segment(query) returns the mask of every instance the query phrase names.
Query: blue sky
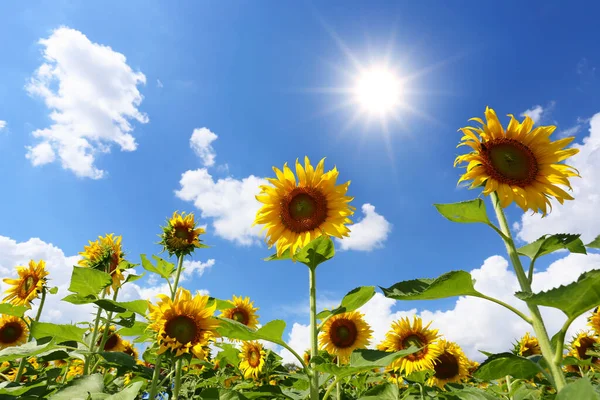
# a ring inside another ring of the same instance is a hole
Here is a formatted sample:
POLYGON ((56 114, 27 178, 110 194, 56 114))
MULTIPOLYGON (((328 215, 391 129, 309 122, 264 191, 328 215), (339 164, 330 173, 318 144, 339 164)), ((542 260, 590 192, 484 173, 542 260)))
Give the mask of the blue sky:
MULTIPOLYGON (((130 261, 139 262, 139 253, 156 253, 159 227, 174 210, 193 211, 207 227, 205 242, 213 247, 196 252, 194 260, 215 259, 215 265, 198 278, 185 283, 189 289, 208 289, 212 295, 227 299, 233 294, 250 296, 261 309, 262 322, 277 318, 305 324, 306 319, 290 311, 306 302, 307 272, 303 266, 284 262, 266 263, 260 260, 272 253, 250 235, 244 245, 215 233, 214 215, 175 195, 183 172, 205 168, 189 144, 193 129, 205 127, 219 136, 212 144, 216 164, 206 169, 214 180, 272 176, 271 168, 307 155, 315 161, 327 156, 326 167, 338 166, 341 181, 351 180, 350 194, 355 197, 356 220, 363 218, 361 206, 369 203, 392 227, 384 241, 370 251, 345 250, 319 270, 318 290, 332 301, 358 285, 388 286, 403 279, 436 276, 450 269, 478 269, 487 257, 504 252, 499 240, 486 227, 453 225, 439 216, 431 204, 475 198, 479 193, 455 186, 461 170, 452 167, 460 134, 455 131, 490 105, 502 116, 538 109, 541 123, 557 124, 558 132, 573 129, 580 143, 588 133, 588 119, 598 111, 599 94, 596 16, 599 6, 587 1, 565 6, 559 2, 510 2, 502 4, 423 2, 163 2, 153 1, 103 2, 39 1, 25 5, 15 1, 0 6, 0 119, 7 124, 0 132, 0 176, 3 182, 0 234, 22 243, 35 236, 62 249, 67 256, 77 254, 88 240, 111 231, 122 236, 130 261), (136 151, 121 151, 119 145, 107 141, 111 153, 95 152, 94 166, 106 172, 101 179, 79 177, 56 161, 34 167, 25 148, 40 143, 31 132, 51 126, 50 111, 40 96, 29 94, 25 87, 43 62, 41 39, 47 39, 62 25, 82 33, 91 41, 124 55, 132 73, 143 73, 146 83, 135 85, 143 98, 136 109, 148 117, 148 123, 131 120, 136 151), (356 72, 353 59, 364 66, 384 62, 409 79, 405 101, 413 111, 399 110, 398 119, 388 121, 386 134, 379 123, 353 118, 358 111, 354 106, 337 107, 348 101, 348 94, 316 89, 349 87, 356 72)), ((423 308, 445 310, 454 307, 455 299, 432 303, 395 304, 393 309, 423 308)), ((513 207, 508 211, 512 221, 519 221, 522 215, 513 207)))

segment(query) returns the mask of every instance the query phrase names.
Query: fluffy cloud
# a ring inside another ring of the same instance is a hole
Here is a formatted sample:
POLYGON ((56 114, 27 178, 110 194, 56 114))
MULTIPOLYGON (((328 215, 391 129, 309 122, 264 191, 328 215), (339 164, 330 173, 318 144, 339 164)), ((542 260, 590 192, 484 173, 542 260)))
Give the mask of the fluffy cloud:
POLYGON ((182 282, 186 280, 194 277, 199 278, 203 275, 206 270, 214 266, 216 260, 210 259, 205 262, 197 261, 192 261, 188 260, 184 261, 183 265, 183 269, 180 280, 182 282))
POLYGON ((540 105, 536 105, 530 109, 528 109, 519 115, 522 117, 528 116, 535 122, 533 123, 538 123, 541 119, 544 112, 544 108, 540 105))
POLYGON ((211 218, 213 227, 216 235, 242 245, 251 245, 258 242, 260 227, 251 227, 260 204, 255 198, 259 191, 259 186, 268 183, 264 179, 251 175, 240 180, 230 177, 214 180, 206 168, 194 170, 190 170, 183 173, 180 181, 181 189, 176 192, 176 196, 183 200, 192 202, 201 212, 202 218, 211 218))
POLYGON ((374 206, 367 203, 362 206, 362 211, 364 216, 361 220, 350 227, 351 231, 350 236, 343 239, 336 239, 340 246, 341 250, 371 251, 374 249, 382 247, 392 229, 392 225, 381 215, 376 212, 374 206))
POLYGON ((589 135, 583 140, 583 144, 577 144, 573 145, 581 151, 566 162, 578 169, 582 178, 575 178, 571 179, 575 201, 567 201, 564 205, 556 204, 550 214, 545 218, 535 215, 523 214, 521 224, 521 228, 518 233, 519 238, 526 241, 532 241, 546 233, 581 233, 584 241, 588 242, 600 234, 600 228, 597 223, 600 219, 600 188, 597 184, 600 179, 600 113, 596 113, 589 121, 590 126, 589 135))
MULTIPOLYGON (((419 310, 412 308, 394 311, 401 303, 377 293, 360 311, 365 314, 365 318, 374 331, 372 345, 377 344, 383 339, 392 322, 401 318, 419 315, 426 322, 432 321, 432 326, 447 338, 458 343, 465 351, 468 356, 481 361, 484 357, 478 350, 497 352, 509 350, 514 342, 532 328, 511 312, 489 301, 472 297, 461 297, 456 300, 453 307, 447 310, 419 310)), ((513 293, 520 289, 515 275, 504 257, 492 256, 486 260, 480 268, 470 271, 476 282, 474 287, 481 292, 499 299, 526 313, 524 303, 514 297, 513 293)), ((600 268, 600 254, 581 255, 571 254, 554 262, 545 271, 534 274, 533 291, 545 290, 572 282, 583 272, 600 268)), ((310 338, 308 325, 294 323, 288 337, 288 344, 298 352, 302 352, 309 347, 310 338)), ((542 313, 546 322, 547 328, 551 335, 560 329, 565 320, 564 314, 556 309, 542 308, 542 313)), ((585 315, 573 322, 567 337, 585 326, 585 315)), ((280 353, 286 362, 294 362, 294 357, 288 352, 284 350, 280 353)))
POLYGON ((143 98, 136 86, 147 82, 143 73, 134 71, 127 65, 125 56, 106 46, 92 42, 81 32, 64 26, 53 31, 49 37, 38 42, 43 46, 44 61, 25 87, 30 95, 41 97, 50 111, 51 126, 36 130, 32 134, 38 140, 37 144, 28 147, 27 157, 34 166, 50 163, 59 158, 63 168, 73 171, 77 176, 97 179, 103 177, 104 171, 95 167, 95 159, 98 152, 109 152, 111 145, 116 144, 124 151, 134 151, 137 147, 132 131, 131 119, 143 123, 149 122, 147 116, 137 109, 143 98))
POLYGON ((0 131, 4 129, 5 128, 7 124, 6 121, 0 120, 0 131))
POLYGON ((194 130, 190 139, 190 146, 196 154, 202 161, 204 166, 207 167, 213 166, 215 162, 216 154, 211 144, 214 141, 219 137, 207 128, 203 127, 204 128, 198 128, 194 130))

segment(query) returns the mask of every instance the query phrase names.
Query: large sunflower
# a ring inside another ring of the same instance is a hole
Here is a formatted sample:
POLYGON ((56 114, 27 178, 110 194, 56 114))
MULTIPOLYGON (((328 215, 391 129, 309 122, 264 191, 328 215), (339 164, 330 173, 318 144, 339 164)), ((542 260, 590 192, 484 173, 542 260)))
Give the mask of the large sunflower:
MULTIPOLYGON (((107 338, 103 349, 104 351, 121 352, 125 352, 126 348, 126 342, 116 331, 116 327, 111 325, 107 334, 107 338)), ((100 345, 104 334, 105 327, 101 327, 98 336, 98 341, 97 345, 100 345)))
POLYGON ((13 286, 6 290, 6 296, 2 301, 7 301, 14 305, 21 306, 31 307, 31 303, 37 298, 42 291, 46 283, 48 272, 45 268, 45 262, 41 259, 37 264, 33 259, 28 263, 28 267, 22 266, 17 266, 18 279, 13 279, 7 278, 2 280, 6 283, 13 286))
POLYGON ((440 339, 439 346, 441 350, 441 354, 435 359, 433 368, 435 372, 428 382, 430 386, 437 386, 442 388, 448 383, 460 382, 468 379, 469 375, 470 362, 462 350, 457 344, 448 341, 444 339, 440 339))
POLYGON ((592 364, 600 365, 600 360, 598 357, 586 354, 589 351, 597 351, 600 344, 600 339, 595 335, 591 332, 587 331, 582 331, 575 336, 570 344, 570 348, 569 355, 573 356, 578 359, 583 360, 591 359, 592 364))
POLYGON ((521 124, 512 116, 505 131, 493 110, 488 107, 485 112, 486 124, 479 118, 470 119, 480 123, 481 127, 468 126, 460 129, 464 134, 459 145, 469 146, 473 152, 456 157, 455 166, 460 163, 468 163, 465 174, 458 181, 473 180, 471 188, 484 186, 483 194, 488 195, 495 191, 498 195, 501 205, 504 209, 514 201, 525 211, 541 212, 546 215, 552 196, 562 204, 566 200, 570 200, 574 198, 557 185, 571 188, 568 178, 579 175, 573 167, 559 163, 579 152, 575 148, 563 149, 573 141, 573 137, 565 138, 552 142, 549 137, 556 128, 555 126, 540 126, 533 129, 533 120, 527 116, 521 124))
POLYGON ((589 318, 588 321, 588 325, 595 331, 596 335, 600 336, 600 307, 596 307, 592 314, 589 318))
POLYGON ((167 220, 167 225, 162 227, 163 231, 160 244, 163 245, 164 250, 168 251, 169 255, 187 255, 193 252, 196 248, 205 247, 199 239, 200 235, 205 233, 205 230, 196 226, 193 213, 187 214, 184 212, 180 214, 176 211, 171 218, 167 220))
POLYGON ((392 323, 391 330, 387 333, 383 342, 376 347, 380 350, 394 352, 407 349, 412 346, 422 349, 399 359, 393 362, 388 368, 392 369, 396 369, 408 375, 414 371, 429 370, 433 369, 435 359, 443 353, 439 344, 439 337, 437 329, 429 329, 431 322, 424 327, 420 317, 415 316, 412 325, 407 317, 406 317, 392 323))
MULTIPOLYGON (((124 255, 121 244, 122 236, 114 236, 114 234, 108 234, 103 237, 99 235, 98 240, 93 242, 89 241, 89 245, 84 247, 84 251, 79 253, 83 258, 77 263, 82 266, 101 270, 111 275, 112 281, 112 289, 115 290, 120 287, 121 283, 125 278, 118 266, 124 259, 124 255)), ((105 290, 110 294, 110 286, 105 290)))
POLYGON ((247 341, 243 343, 239 356, 241 360, 239 367, 246 379, 251 378, 257 379, 264 366, 266 357, 266 353, 263 348, 262 344, 256 341, 247 341))
POLYGON ((530 336, 529 331, 516 343, 515 347, 514 352, 520 356, 524 357, 528 357, 534 355, 541 355, 541 350, 537 338, 533 336, 530 336))
POLYGON ((360 312, 354 311, 335 315, 328 319, 323 326, 319 339, 320 347, 325 350, 330 354, 338 356, 342 362, 348 362, 351 353, 356 349, 365 348, 369 345, 369 339, 371 338, 372 332, 369 325, 364 321, 363 316, 360 312))
POLYGON ((282 171, 273 166, 276 177, 266 179, 272 186, 265 185, 261 186, 261 193, 256 197, 263 205, 257 213, 254 224, 264 225, 263 230, 267 230, 266 239, 269 247, 275 244, 279 256, 289 248, 293 256, 298 249, 304 246, 314 239, 324 234, 341 238, 349 235, 349 228, 345 225, 353 223, 349 218, 354 212, 355 208, 348 204, 353 198, 346 196, 350 181, 336 186, 336 182, 339 172, 335 167, 328 172, 324 173, 324 158, 320 161, 315 170, 309 160, 307 156, 303 167, 297 160, 295 167, 298 181, 289 167, 285 164, 282 171))
POLYGON ((253 329, 257 328, 258 322, 258 317, 256 312, 259 308, 253 306, 253 302, 251 302, 249 297, 243 298, 234 295, 230 303, 232 303, 234 307, 222 311, 221 316, 222 317, 234 320, 253 329))
POLYGON ((0 318, 0 350, 10 347, 17 346, 23 344, 27 341, 29 332, 27 325, 21 318, 15 316, 5 315, 0 318))
POLYGON ((191 292, 180 287, 173 301, 167 295, 159 295, 159 301, 157 305, 149 304, 149 314, 148 318, 151 322, 149 328, 157 332, 159 348, 157 353, 161 354, 168 350, 175 352, 175 356, 179 356, 184 353, 191 353, 200 359, 205 359, 206 352, 203 347, 207 344, 209 339, 217 336, 216 329, 218 325, 218 320, 212 316, 216 308, 216 301, 211 306, 207 305, 209 297, 198 294, 192 297, 191 292))

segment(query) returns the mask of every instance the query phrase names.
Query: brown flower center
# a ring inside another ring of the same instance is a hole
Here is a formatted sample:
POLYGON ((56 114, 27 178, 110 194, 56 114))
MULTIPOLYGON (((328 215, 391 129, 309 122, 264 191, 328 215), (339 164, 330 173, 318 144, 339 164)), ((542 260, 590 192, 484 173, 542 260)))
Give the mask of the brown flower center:
POLYGON ((338 348, 347 348, 352 346, 356 341, 358 334, 357 328, 354 322, 349 320, 342 319, 338 319, 333 322, 330 328, 329 333, 330 339, 333 344, 338 348))
POLYGON ((457 376, 459 372, 459 366, 457 358, 453 355, 447 352, 445 352, 437 358, 434 367, 435 372, 434 376, 439 379, 445 380, 446 379, 450 379, 457 376))
POLYGON ((427 354, 428 350, 426 345, 428 342, 427 338, 418 333, 414 333, 402 339, 400 343, 400 347, 398 350, 411 348, 409 347, 413 346, 419 348, 424 347, 423 349, 411 354, 405 356, 411 361, 420 360, 427 354))
POLYGON ((23 283, 21 287, 21 297, 25 297, 31 293, 35 288, 37 283, 37 279, 34 276, 30 275, 23 281, 23 283))
POLYGON ((481 153, 486 171, 491 177, 501 183, 523 187, 529 185, 537 176, 539 169, 537 160, 530 148, 515 139, 499 138, 481 144, 481 153))
POLYGON ((184 226, 176 226, 174 229, 174 236, 177 238, 190 242, 193 240, 192 235, 188 228, 184 226))
POLYGON ((283 223, 287 228, 296 233, 300 233, 310 231, 319 227, 327 219, 327 200, 321 191, 315 188, 303 187, 297 187, 284 197, 281 202, 281 218, 283 223))
POLYGON ((592 338, 586 337, 584 337, 579 340, 580 344, 580 345, 576 347, 576 349, 578 353, 579 358, 583 360, 587 359, 592 358, 592 362, 596 362, 597 358, 586 354, 588 350, 593 350, 595 343, 596 345, 596 341, 592 338))
POLYGON ((236 308, 232 314, 232 319, 236 321, 245 325, 247 325, 249 321, 249 317, 245 311, 236 308))
POLYGON ((169 337, 174 338, 180 343, 185 344, 189 343, 196 337, 197 331, 197 327, 195 321, 191 318, 187 316, 181 315, 171 319, 166 323, 165 327, 165 331, 169 337))
POLYGON ((0 343, 7 344, 11 344, 17 342, 21 337, 23 333, 23 329, 21 325, 17 322, 9 322, 3 326, 0 330, 0 343))
POLYGON ((117 335, 118 334, 111 334, 108 338, 105 344, 104 349, 106 351, 110 351, 116 347, 118 343, 119 339, 117 335))
POLYGON ((248 358, 248 362, 251 367, 254 368, 258 367, 260 364, 260 354, 258 350, 254 348, 253 348, 249 351, 248 358))

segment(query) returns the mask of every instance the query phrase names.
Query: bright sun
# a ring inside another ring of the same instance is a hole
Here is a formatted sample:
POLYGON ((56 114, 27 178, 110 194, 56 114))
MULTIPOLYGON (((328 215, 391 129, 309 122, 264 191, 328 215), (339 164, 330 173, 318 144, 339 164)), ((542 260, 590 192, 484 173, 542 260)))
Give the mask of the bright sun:
POLYGON ((379 67, 372 67, 372 68, 362 71, 357 80, 354 92, 356 100, 366 111, 372 114, 378 114, 382 115, 393 111, 400 101, 401 91, 400 79, 391 71, 385 68, 379 67))

